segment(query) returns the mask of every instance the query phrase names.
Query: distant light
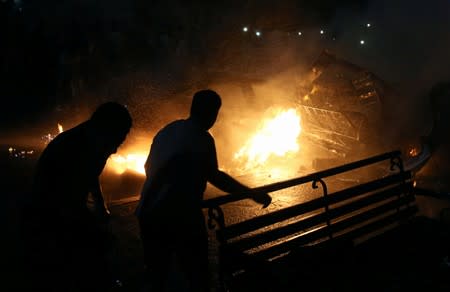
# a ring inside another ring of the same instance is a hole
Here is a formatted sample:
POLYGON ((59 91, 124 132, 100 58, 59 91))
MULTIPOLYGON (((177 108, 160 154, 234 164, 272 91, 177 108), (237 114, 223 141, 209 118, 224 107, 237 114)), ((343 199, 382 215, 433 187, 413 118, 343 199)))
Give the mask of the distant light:
POLYGON ((256 36, 259 36, 257 37, 261 36, 261 32, 260 31, 257 31, 255 32, 256 36))
POLYGON ((324 34, 324 30, 320 30, 320 34, 324 34))
POLYGON ((246 32, 248 31, 248 27, 243 27, 243 31, 246 32))
POLYGON ((371 27, 371 25, 372 24, 368 23, 367 22, 366 27, 371 27))
POLYGON ((298 32, 298 35, 301 36, 302 34, 302 32, 298 32))
POLYGON ((360 40, 360 44, 363 45, 365 44, 365 41, 364 40, 360 40))

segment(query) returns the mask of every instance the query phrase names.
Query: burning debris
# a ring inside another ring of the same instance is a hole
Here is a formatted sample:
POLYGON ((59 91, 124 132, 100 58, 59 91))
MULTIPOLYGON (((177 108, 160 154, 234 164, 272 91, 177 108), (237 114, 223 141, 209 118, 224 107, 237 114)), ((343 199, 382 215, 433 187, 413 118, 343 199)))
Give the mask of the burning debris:
POLYGON ((108 159, 106 167, 111 170, 120 175, 127 171, 131 171, 137 174, 141 175, 145 175, 145 169, 144 165, 148 155, 141 153, 131 153, 129 154, 123 154, 125 155, 118 154, 114 154, 108 159))
POLYGON ((401 147, 404 155, 405 166, 412 170, 418 170, 426 163, 431 154, 429 147, 419 136, 413 144, 402 141, 386 139, 386 132, 391 130, 385 123, 383 117, 390 108, 386 108, 387 101, 393 93, 385 82, 367 70, 349 62, 338 58, 325 50, 312 66, 310 82, 303 83, 299 91, 304 93, 298 98, 299 108, 302 118, 303 136, 313 144, 323 149, 332 157, 339 157, 341 163, 351 160, 359 159, 369 152, 378 152, 401 147))
MULTIPOLYGON (((304 80, 293 86, 289 98, 278 105, 257 109, 253 109, 239 136, 239 142, 229 145, 231 161, 226 162, 226 168, 238 175, 246 175, 250 173, 269 173, 271 177, 278 176, 282 178, 298 174, 303 164, 310 163, 313 168, 317 165, 313 160, 337 160, 336 163, 343 163, 364 157, 372 152, 379 152, 387 148, 391 149, 393 145, 383 145, 384 141, 380 139, 383 128, 383 102, 387 97, 389 89, 385 82, 367 70, 335 56, 328 52, 323 52, 311 67, 309 79, 306 75, 304 80), (299 156, 308 157, 306 161, 299 156)), ((148 144, 142 147, 127 147, 108 159, 107 168, 119 174, 129 171, 139 175, 145 175, 144 165, 147 157, 148 144)), ((253 90, 253 84, 265 82, 249 80, 239 82, 244 99, 255 100, 261 96, 253 90)), ((420 146, 414 151, 405 153, 413 157, 419 157, 420 146)), ((279 93, 273 93, 269 89, 271 103, 279 93)), ((235 128, 232 134, 235 138, 239 130, 235 128)))
POLYGON ((45 134, 45 135, 41 137, 41 139, 44 143, 46 145, 52 141, 56 136, 64 131, 63 127, 59 122, 57 125, 58 132, 56 133, 51 133, 45 134))
POLYGON ((298 152, 300 148, 298 140, 301 130, 300 116, 294 107, 286 110, 275 110, 271 117, 264 119, 259 126, 257 130, 234 155, 234 160, 241 162, 245 171, 254 171, 263 168, 271 168, 268 164, 271 157, 282 157, 290 153, 294 154, 298 152))
POLYGON ((366 144, 376 144, 376 137, 382 114, 382 104, 383 96, 386 87, 382 81, 366 70, 344 60, 339 59, 327 52, 323 52, 312 66, 312 82, 302 84, 299 91, 304 93, 299 98, 299 106, 305 130, 304 134, 314 144, 342 158, 346 158, 360 152, 360 147, 366 144))
MULTIPOLYGON (((22 149, 18 149, 20 148, 15 146, 10 146, 8 149, 8 157, 11 159, 33 159, 37 158, 38 154, 38 151, 33 150, 35 149, 31 149, 28 147, 19 147, 22 149)), ((60 133, 63 132, 63 127, 59 122, 57 125, 58 132, 56 133, 49 133, 42 136, 41 140, 45 146, 46 145, 52 140, 60 133)))
MULTIPOLYGON (((238 83, 245 100, 261 99, 261 95, 268 95, 272 104, 252 109, 248 119, 240 129, 234 128, 231 134, 236 141, 227 145, 229 152, 224 167, 238 175, 246 175, 250 173, 269 173, 271 177, 285 178, 299 173, 300 168, 317 165, 313 160, 339 159, 338 164, 366 156, 368 147, 377 152, 381 151, 380 142, 385 142, 378 138, 382 132, 383 103, 389 90, 384 81, 365 69, 341 59, 327 52, 323 52, 313 64, 308 76, 304 76, 303 82, 292 82, 288 90, 276 90, 277 85, 272 85, 272 90, 265 91, 253 89, 253 85, 265 83, 263 79, 239 77, 238 83), (275 106, 273 102, 282 94, 286 94, 287 98, 275 106), (243 132, 236 135, 239 130, 243 132)), ((121 176, 126 172, 139 176, 145 176, 144 166, 152 137, 146 137, 146 144, 125 146, 107 160, 106 170, 121 176)), ((418 158, 422 152, 422 145, 417 145, 405 152, 408 156, 418 158)), ((47 145, 57 134, 50 133, 42 137, 47 145)), ((62 125, 58 123, 58 133, 63 131, 62 125)), ((229 142, 229 136, 224 139, 229 142)))

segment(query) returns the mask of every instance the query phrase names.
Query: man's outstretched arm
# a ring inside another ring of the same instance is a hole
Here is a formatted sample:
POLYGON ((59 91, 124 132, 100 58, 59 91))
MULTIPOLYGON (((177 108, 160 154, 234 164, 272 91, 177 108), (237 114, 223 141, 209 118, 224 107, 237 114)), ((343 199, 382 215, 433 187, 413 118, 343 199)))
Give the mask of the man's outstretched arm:
MULTIPOLYGON (((210 174, 208 181, 213 185, 221 190, 229 193, 238 192, 243 192, 248 191, 251 189, 244 185, 226 173, 218 169, 210 174)), ((261 194, 253 195, 251 198, 256 202, 262 204, 264 209, 271 203, 272 199, 267 193, 263 193, 261 194)))

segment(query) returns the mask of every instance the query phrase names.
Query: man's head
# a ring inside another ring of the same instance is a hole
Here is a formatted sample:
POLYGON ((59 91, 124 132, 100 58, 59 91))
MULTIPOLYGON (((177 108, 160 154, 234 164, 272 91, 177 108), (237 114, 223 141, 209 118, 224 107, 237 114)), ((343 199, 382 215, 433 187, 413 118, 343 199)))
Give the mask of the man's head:
POLYGON ((93 113, 89 121, 92 127, 96 146, 99 151, 109 155, 116 152, 117 148, 123 143, 132 125, 132 119, 130 114, 126 107, 116 102, 106 102, 108 103, 101 104, 93 113))
POLYGON ((221 99, 219 95, 215 91, 211 90, 201 90, 194 94, 191 106, 190 114, 190 118, 197 122, 203 129, 208 130, 213 126, 217 118, 218 113, 221 106, 221 99))

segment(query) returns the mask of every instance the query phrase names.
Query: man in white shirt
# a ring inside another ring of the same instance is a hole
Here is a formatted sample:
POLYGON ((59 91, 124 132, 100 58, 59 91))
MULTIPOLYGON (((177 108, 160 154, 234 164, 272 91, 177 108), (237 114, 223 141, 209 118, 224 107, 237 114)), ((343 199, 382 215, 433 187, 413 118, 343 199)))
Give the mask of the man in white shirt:
MULTIPOLYGON (((194 94, 189 118, 172 122, 159 131, 155 137, 145 166, 147 178, 142 191, 140 201, 135 213, 139 220, 144 250, 145 263, 149 269, 155 291, 166 291, 165 283, 169 274, 171 258, 175 255, 177 262, 187 279, 189 291, 208 291, 208 251, 207 234, 201 206, 207 182, 226 192, 241 192, 249 189, 224 172, 219 170, 218 165, 214 140, 208 131, 215 123, 221 104, 221 98, 217 93, 211 90, 202 90, 194 94)), ((271 203, 271 197, 266 194, 261 194, 251 198, 266 207, 271 203)))

